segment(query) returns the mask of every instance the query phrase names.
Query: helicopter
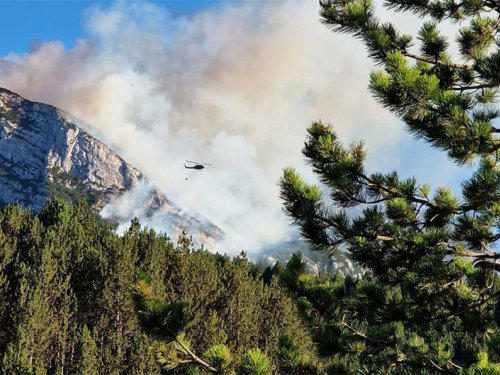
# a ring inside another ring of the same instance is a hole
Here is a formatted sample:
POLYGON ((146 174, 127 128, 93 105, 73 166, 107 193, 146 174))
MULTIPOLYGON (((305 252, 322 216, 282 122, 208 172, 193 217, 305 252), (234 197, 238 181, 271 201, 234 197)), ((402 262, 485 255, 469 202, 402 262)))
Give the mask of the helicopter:
POLYGON ((205 168, 205 165, 212 165, 207 163, 202 163, 191 161, 186 161, 186 163, 196 164, 193 166, 186 166, 184 163, 184 167, 187 169, 190 169, 201 170, 205 168))

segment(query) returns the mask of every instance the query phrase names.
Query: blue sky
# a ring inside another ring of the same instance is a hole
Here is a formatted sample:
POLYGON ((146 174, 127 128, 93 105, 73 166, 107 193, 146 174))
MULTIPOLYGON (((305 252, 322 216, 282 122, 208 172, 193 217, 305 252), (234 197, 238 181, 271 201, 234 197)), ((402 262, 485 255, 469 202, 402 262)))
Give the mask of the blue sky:
MULTIPOLYGON (((5 56, 11 52, 18 53, 28 52, 32 46, 39 42, 54 41, 62 41, 66 47, 71 48, 77 39, 86 37, 84 26, 85 14, 86 10, 92 7, 97 6, 104 8, 110 6, 113 2, 108 0, 0 0, 0 56, 5 56)), ((216 8, 224 4, 224 0, 152 0, 151 2, 167 8, 171 14, 175 16, 189 14, 209 7, 216 8)))

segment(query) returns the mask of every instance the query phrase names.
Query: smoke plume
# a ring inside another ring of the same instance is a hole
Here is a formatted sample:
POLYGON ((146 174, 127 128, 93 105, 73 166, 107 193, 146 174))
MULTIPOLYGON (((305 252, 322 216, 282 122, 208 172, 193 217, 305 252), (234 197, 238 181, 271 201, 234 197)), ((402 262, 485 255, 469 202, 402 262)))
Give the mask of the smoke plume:
POLYGON ((404 136, 399 123, 375 102, 366 89, 369 73, 373 68, 361 44, 346 36, 334 35, 318 21, 318 7, 315 2, 290 0, 262 2, 248 1, 228 4, 217 9, 174 18, 164 6, 145 2, 117 2, 106 8, 91 7, 85 15, 88 38, 79 40, 74 48, 68 50, 58 41, 35 45, 26 55, 9 55, 4 58, 14 63, 8 70, 0 70, 0 85, 31 99, 61 107, 95 127, 106 138, 111 140, 120 154, 152 179, 172 201, 194 216, 199 213, 221 227, 225 231, 230 242, 223 251, 236 253, 244 249, 250 252, 287 237, 288 223, 281 211, 277 183, 284 166, 295 165, 310 179, 300 153, 307 126, 316 119, 332 121, 343 140, 366 139, 373 165, 395 167, 404 150, 397 148, 404 136), (213 164, 202 171, 192 171, 184 168, 185 159, 213 164))

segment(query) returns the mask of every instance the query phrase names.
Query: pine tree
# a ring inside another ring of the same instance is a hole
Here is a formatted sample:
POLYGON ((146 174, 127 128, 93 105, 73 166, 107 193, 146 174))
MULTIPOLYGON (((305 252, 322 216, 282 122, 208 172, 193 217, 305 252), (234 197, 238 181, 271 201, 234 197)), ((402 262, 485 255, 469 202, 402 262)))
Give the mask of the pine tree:
POLYGON ((80 354, 81 358, 78 366, 77 373, 83 375, 99 375, 99 369, 98 356, 96 344, 89 329, 85 325, 81 334, 80 354))
POLYGON ((448 1, 386 0, 385 5, 390 9, 412 13, 426 19, 417 35, 418 48, 413 48, 413 38, 398 31, 395 25, 378 21, 374 4, 369 0, 326 0, 321 2, 321 20, 336 32, 348 33, 365 44, 369 55, 381 69, 371 73, 369 89, 380 103, 402 120, 410 133, 446 153, 455 163, 473 165, 478 170, 463 183, 460 197, 444 186, 432 191, 430 186, 413 178, 400 178, 398 173, 369 173, 365 168, 366 152, 361 142, 344 147, 330 125, 316 121, 309 129, 303 153, 326 189, 304 182, 294 169, 286 168, 280 183, 285 211, 316 250, 331 252, 344 248, 368 273, 363 280, 331 278, 314 279, 304 274, 303 263, 299 257, 293 258, 282 275, 282 280, 295 292, 302 312, 314 327, 322 354, 330 359, 330 373, 500 373, 499 334, 498 325, 500 313, 498 271, 500 254, 493 249, 499 239, 500 207, 499 130, 494 124, 500 113, 494 106, 500 81, 500 7, 496 2, 478 0, 448 1), (448 19, 458 23, 457 39, 459 56, 452 56, 448 40, 439 30, 440 23, 448 19))

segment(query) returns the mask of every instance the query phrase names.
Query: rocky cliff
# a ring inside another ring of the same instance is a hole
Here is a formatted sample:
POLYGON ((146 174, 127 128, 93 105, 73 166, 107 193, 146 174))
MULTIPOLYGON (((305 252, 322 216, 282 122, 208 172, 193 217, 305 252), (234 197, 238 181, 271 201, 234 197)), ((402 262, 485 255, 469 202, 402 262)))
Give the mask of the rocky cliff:
POLYGON ((52 106, 29 101, 10 91, 0 88, 0 204, 17 203, 38 211, 50 197, 60 197, 73 202, 85 197, 96 212, 102 212, 106 218, 113 220, 123 219, 124 215, 105 208, 109 204, 117 201, 130 192, 141 191, 139 204, 143 206, 138 212, 147 217, 155 216, 157 220, 164 220, 170 228, 169 234, 175 239, 183 230, 188 230, 198 244, 213 245, 222 235, 220 229, 210 222, 186 215, 137 169, 130 165, 103 143, 77 126, 70 115, 52 106))
POLYGON ((257 261, 265 265, 273 265, 279 262, 285 265, 290 259, 293 253, 300 252, 305 263, 306 261, 306 271, 310 274, 317 276, 321 274, 325 274, 334 275, 338 273, 344 276, 350 276, 356 278, 361 278, 365 272, 360 266, 351 260, 345 251, 339 250, 331 257, 328 254, 315 252, 311 250, 307 242, 303 239, 295 238, 288 241, 276 244, 263 250, 257 261))

